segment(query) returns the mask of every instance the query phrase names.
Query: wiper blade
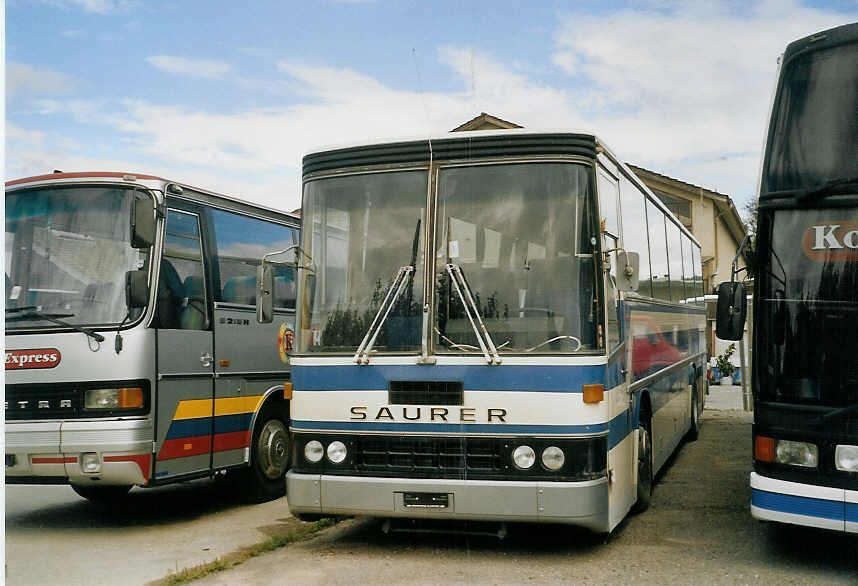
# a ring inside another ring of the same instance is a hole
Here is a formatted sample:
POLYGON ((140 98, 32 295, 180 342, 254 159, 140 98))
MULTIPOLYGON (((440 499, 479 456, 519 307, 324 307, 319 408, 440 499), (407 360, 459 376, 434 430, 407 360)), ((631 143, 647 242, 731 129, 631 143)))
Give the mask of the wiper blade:
POLYGON ((829 180, 820 185, 799 191, 795 193, 795 199, 800 202, 830 194, 839 187, 852 184, 858 185, 858 177, 842 177, 829 180))
POLYGON ((388 290, 386 295, 353 358, 353 361, 358 364, 369 364, 369 355, 380 331, 385 321, 400 295, 404 289, 409 277, 414 271, 414 266, 408 265, 400 268, 388 290))
POLYGON ((20 307, 6 308, 5 311, 6 314, 13 313, 17 313, 23 311, 32 310, 36 309, 36 306, 24 306, 20 307))
POLYGON ((475 334, 479 345, 488 364, 501 364, 501 359, 484 323, 480 317, 479 310, 463 272, 460 266, 452 263, 445 266, 446 270, 449 275, 451 282, 461 301, 463 308, 475 334))
POLYGON ((828 423, 833 420, 852 413, 854 412, 858 412, 858 403, 853 403, 853 404, 827 413, 818 418, 815 423, 818 425, 828 423))
MULTIPOLYGON (((94 339, 98 342, 102 342, 105 338, 101 335, 87 328, 74 324, 65 321, 61 318, 73 317, 74 313, 56 313, 50 314, 32 310, 29 310, 25 313, 11 316, 6 318, 6 322, 28 321, 32 319, 40 319, 52 322, 63 327, 66 327, 82 333, 94 339)), ((20 308, 23 310, 28 308, 20 308)))

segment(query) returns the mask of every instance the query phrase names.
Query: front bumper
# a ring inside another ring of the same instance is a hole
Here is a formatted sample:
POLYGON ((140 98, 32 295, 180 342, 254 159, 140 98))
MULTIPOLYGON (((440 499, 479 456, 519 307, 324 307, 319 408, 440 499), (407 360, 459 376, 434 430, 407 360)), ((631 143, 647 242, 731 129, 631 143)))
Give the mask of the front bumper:
POLYGON ((101 485, 146 485, 151 475, 153 436, 151 422, 147 420, 78 420, 74 421, 28 422, 5 422, 6 484, 68 484, 91 485, 97 483, 101 485), (100 468, 95 472, 85 472, 82 465, 83 454, 94 454, 100 468))
POLYGON ((428 518, 490 521, 559 523, 580 526, 599 532, 609 532, 608 497, 608 478, 577 482, 543 482, 442 479, 412 479, 301 474, 290 471, 287 475, 287 496, 290 509, 293 513, 309 513, 335 515, 361 515, 383 517, 428 518), (405 493, 434 493, 447 495, 447 506, 435 508, 406 506, 404 497, 405 493))
POLYGON ((820 528, 851 533, 858 533, 858 491, 785 481, 771 478, 752 472, 750 478, 752 491, 751 510, 752 517, 762 520, 820 528))

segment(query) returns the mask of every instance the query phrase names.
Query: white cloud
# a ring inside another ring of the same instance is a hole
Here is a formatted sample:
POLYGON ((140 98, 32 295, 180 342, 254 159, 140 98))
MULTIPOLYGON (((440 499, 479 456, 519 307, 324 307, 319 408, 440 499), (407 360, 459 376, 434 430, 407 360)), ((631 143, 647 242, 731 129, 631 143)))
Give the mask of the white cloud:
POLYGON ((33 96, 38 95, 56 95, 66 93, 73 89, 76 85, 76 80, 70 76, 50 69, 33 67, 21 63, 9 62, 6 65, 6 97, 10 98, 21 95, 33 96))
POLYGON ((80 8, 87 12, 99 14, 106 14, 120 10, 125 10, 136 3, 132 0, 44 0, 49 4, 55 5, 65 9, 74 8, 80 8))
POLYGON ((195 59, 177 56, 163 55, 149 56, 146 60, 152 65, 166 72, 184 76, 208 79, 218 79, 222 78, 232 70, 231 66, 227 63, 219 61, 204 59, 195 59))

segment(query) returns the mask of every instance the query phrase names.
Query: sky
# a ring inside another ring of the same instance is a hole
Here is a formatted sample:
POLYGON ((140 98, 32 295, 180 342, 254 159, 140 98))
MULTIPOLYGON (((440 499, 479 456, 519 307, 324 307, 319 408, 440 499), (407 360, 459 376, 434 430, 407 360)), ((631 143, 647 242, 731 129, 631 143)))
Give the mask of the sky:
POLYGON ((308 152, 331 146, 394 138, 442 134, 484 112, 532 129, 582 130, 597 133, 624 161, 731 196, 740 209, 756 192, 762 143, 780 54, 791 40, 858 19, 858 0, 669 1, 661 0, 586 2, 545 0, 540 2, 466 1, 306 0, 302 1, 6 0, 5 77, 5 179, 9 180, 54 171, 116 171, 153 174, 286 211, 300 207, 301 159, 308 152))

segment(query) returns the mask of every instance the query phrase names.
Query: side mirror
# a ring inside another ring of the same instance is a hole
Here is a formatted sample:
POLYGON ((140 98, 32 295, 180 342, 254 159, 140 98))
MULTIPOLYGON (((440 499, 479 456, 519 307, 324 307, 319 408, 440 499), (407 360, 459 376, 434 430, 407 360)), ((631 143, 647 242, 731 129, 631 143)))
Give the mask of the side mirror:
POLYGON ((717 292, 718 296, 716 312, 716 334, 719 339, 735 341, 743 338, 747 309, 747 298, 744 284, 735 282, 724 282, 719 285, 717 292))
POLYGON ((144 249, 150 247, 154 243, 155 237, 155 221, 153 204, 149 198, 136 197, 132 205, 130 223, 130 232, 131 246, 136 249, 144 249))
POLYGON ((273 276, 270 264, 262 262, 257 269, 257 283, 256 296, 257 318, 257 323, 271 323, 273 320, 273 276))
POLYGON ((619 291, 637 291, 639 287, 639 254, 635 252, 631 252, 620 249, 617 253, 617 265, 616 284, 619 291))
POLYGON ((146 270, 134 270, 126 272, 125 287, 126 305, 129 311, 133 309, 142 308, 147 305, 149 296, 149 288, 146 270))

